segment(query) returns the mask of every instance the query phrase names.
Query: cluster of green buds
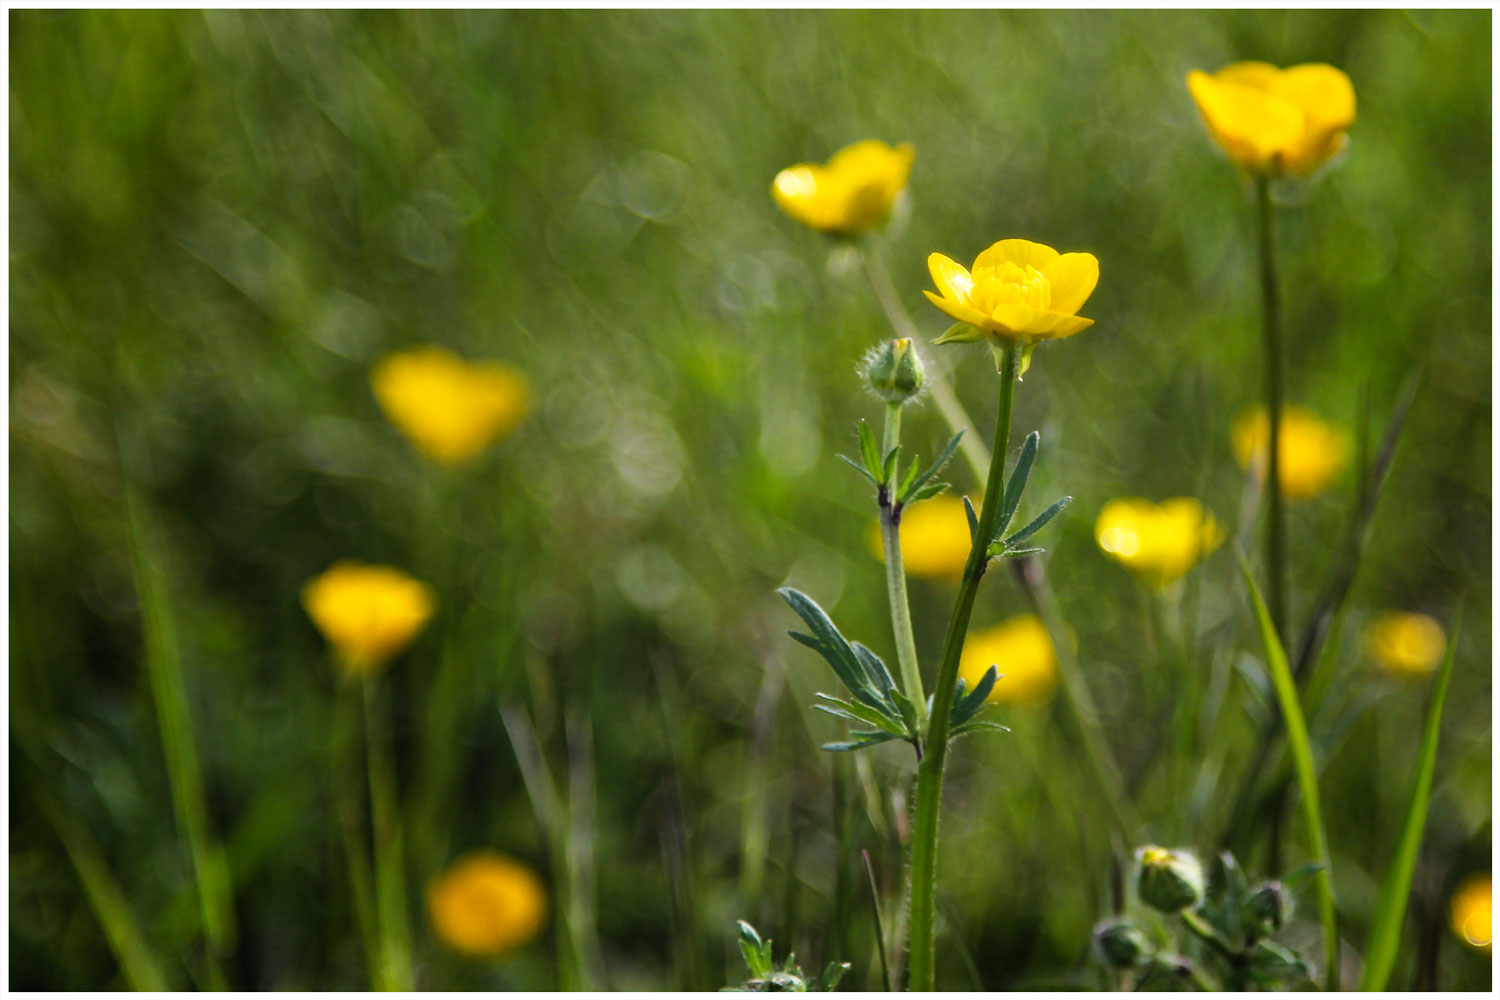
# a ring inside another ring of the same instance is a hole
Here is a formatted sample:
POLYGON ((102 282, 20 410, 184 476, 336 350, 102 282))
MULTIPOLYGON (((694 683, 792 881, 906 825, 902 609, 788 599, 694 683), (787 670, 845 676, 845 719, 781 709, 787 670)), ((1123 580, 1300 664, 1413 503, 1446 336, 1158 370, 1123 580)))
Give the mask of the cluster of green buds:
POLYGON ((726 988, 723 992, 832 992, 851 967, 849 962, 830 962, 820 977, 807 977, 796 963, 795 955, 791 955, 778 967, 773 961, 771 940, 762 938, 753 926, 744 921, 739 921, 740 936, 739 945, 749 973, 749 978, 740 986, 726 988))
POLYGON ((926 380, 924 366, 910 339, 898 338, 877 345, 868 352, 859 364, 859 372, 862 379, 875 395, 889 403, 903 405, 914 400, 922 393, 926 380))

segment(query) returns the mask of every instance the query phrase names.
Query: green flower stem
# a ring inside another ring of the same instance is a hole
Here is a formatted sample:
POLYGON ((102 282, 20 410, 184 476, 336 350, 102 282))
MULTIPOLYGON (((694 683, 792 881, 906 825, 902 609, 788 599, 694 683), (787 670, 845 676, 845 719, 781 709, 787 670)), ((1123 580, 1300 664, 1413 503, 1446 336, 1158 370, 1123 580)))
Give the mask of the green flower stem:
POLYGON ((1267 565, 1270 614, 1284 646, 1288 640, 1286 576, 1287 569, 1285 511, 1281 488, 1279 441, 1284 392, 1283 350, 1276 276, 1272 202, 1268 175, 1262 174, 1257 179, 1259 258, 1265 337, 1268 423, 1269 429, 1266 473, 1263 488, 1268 498, 1267 565))
POLYGON ((989 558, 987 546, 997 523, 1004 483, 1005 456, 1008 450, 1013 399, 1021 352, 1019 343, 1009 343, 1002 356, 996 431, 977 537, 973 541, 944 643, 934 694, 925 755, 918 767, 912 853, 909 990, 926 992, 935 989, 935 899, 938 821, 951 712, 960 659, 978 588, 989 558))
POLYGON ((367 763, 375 863, 375 886, 380 945, 380 976, 375 988, 384 991, 409 991, 413 989, 410 938, 407 910, 402 830, 398 813, 393 766, 390 757, 389 733, 376 703, 375 680, 361 682, 362 689, 367 763))
MULTIPOLYGON (((907 593, 899 530, 901 512, 890 492, 893 484, 888 484, 883 491, 880 518, 890 611, 900 673, 904 692, 915 705, 919 727, 924 723, 926 699, 922 683, 907 593)), ((881 458, 898 445, 900 439, 901 403, 887 403, 881 458)))

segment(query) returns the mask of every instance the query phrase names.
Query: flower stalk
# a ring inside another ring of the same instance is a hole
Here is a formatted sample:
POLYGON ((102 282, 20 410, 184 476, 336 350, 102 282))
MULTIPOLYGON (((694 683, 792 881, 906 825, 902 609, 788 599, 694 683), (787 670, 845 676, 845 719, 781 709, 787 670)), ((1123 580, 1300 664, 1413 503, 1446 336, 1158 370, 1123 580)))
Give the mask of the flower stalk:
POLYGON ((1002 354, 996 433, 978 529, 961 581, 960 589, 946 635, 935 688, 925 754, 918 768, 912 850, 909 990, 928 991, 935 989, 935 899, 938 821, 951 712, 960 659, 978 588, 989 558, 987 545, 995 530, 1003 496, 1005 456, 1008 450, 1014 392, 1022 353, 1020 342, 1010 342, 1002 354))
POLYGON ((1269 176, 1261 172, 1256 178, 1259 258, 1263 311, 1268 419, 1267 466, 1263 488, 1268 496, 1268 518, 1266 549, 1270 613, 1279 639, 1285 644, 1287 640, 1286 545, 1285 510, 1281 487, 1280 454, 1281 423, 1284 393, 1283 353, 1275 259, 1273 216, 1269 176))
MULTIPOLYGON (((920 724, 924 719, 926 699, 922 683, 907 592, 901 549, 900 532, 901 509, 888 485, 880 490, 881 508, 880 522, 884 549, 887 588, 899 669, 904 693, 913 703, 920 724)), ((902 404, 887 403, 881 455, 888 454, 899 445, 902 404)))

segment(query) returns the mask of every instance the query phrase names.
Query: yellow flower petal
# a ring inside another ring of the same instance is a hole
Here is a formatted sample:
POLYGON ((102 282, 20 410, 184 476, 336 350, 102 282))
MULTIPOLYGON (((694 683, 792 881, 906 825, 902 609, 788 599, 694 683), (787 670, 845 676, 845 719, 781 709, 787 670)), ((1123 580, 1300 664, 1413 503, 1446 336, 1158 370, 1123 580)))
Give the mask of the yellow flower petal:
POLYGON ((1194 498, 1172 498, 1157 504, 1142 498, 1120 498, 1108 502, 1101 510, 1095 526, 1096 540, 1106 555, 1130 569, 1148 583, 1162 587, 1179 578, 1222 543, 1224 534, 1216 519, 1194 498))
MULTIPOLYGON (((1289 405, 1282 409, 1279 452, 1281 493, 1290 499, 1309 499, 1326 491, 1346 465, 1350 449, 1348 437, 1342 430, 1319 419, 1315 414, 1299 406, 1289 405)), ((1232 427, 1232 443, 1239 464, 1259 478, 1264 478, 1269 447, 1269 422, 1265 407, 1256 407, 1240 413, 1232 427)))
POLYGON ((1029 265, 1045 273, 1047 267, 1059 258, 1060 254, 1054 249, 1043 244, 1017 238, 1011 238, 998 241, 978 255, 971 270, 976 270, 982 267, 999 267, 1007 262, 1013 263, 1023 268, 1029 265))
POLYGON ((1096 287, 1099 275, 1098 259, 1090 253, 1067 253, 1059 256, 1041 271, 1050 284, 1051 295, 1050 310, 1064 314, 1076 314, 1096 287))
POLYGON ((304 586, 301 599, 307 614, 339 656, 339 662, 351 676, 370 676, 380 671, 393 658, 409 646, 435 612, 435 594, 432 588, 394 567, 366 565, 348 560, 339 562, 304 586))
POLYGON ((941 297, 930 291, 924 290, 924 294, 928 300, 957 321, 971 324, 983 329, 990 325, 989 318, 982 313, 965 303, 941 297))
POLYGON ((1212 135, 1237 162, 1251 170, 1273 174, 1310 172, 1335 154, 1347 142, 1344 132, 1355 120, 1355 94, 1351 81, 1340 69, 1324 64, 1307 64, 1282 70, 1261 61, 1233 64, 1212 75, 1194 70, 1188 77, 1188 87, 1212 135))
POLYGON ((944 255, 936 252, 929 255, 928 262, 929 270, 941 296, 966 304, 970 303, 973 281, 970 272, 961 265, 944 255))
POLYGON ((1223 148, 1236 160, 1252 170, 1281 172, 1281 161, 1296 145, 1305 132, 1306 120, 1300 108, 1290 100, 1237 82, 1225 82, 1198 71, 1189 74, 1189 88, 1210 131, 1223 148))
POLYGON ((1492 946, 1492 884, 1490 874, 1486 872, 1468 876, 1459 885, 1450 899, 1449 913, 1451 929, 1469 946, 1488 952, 1492 946))
POLYGON ((840 150, 825 165, 799 164, 779 172, 772 184, 773 199, 788 216, 812 228, 843 235, 853 235, 884 223, 894 202, 906 185, 916 150, 908 143, 894 148, 876 140, 865 140, 840 150))
POLYGON ((548 896, 545 884, 529 866, 494 852, 482 850, 469 853, 428 883, 426 895, 430 922, 437 937, 452 950, 476 958, 494 958, 533 941, 545 928, 548 910, 548 896))
POLYGON ((1364 637, 1367 650, 1377 666, 1393 674, 1408 677, 1425 677, 1439 666, 1446 650, 1446 637, 1442 626, 1434 619, 1424 614, 1390 611, 1379 615, 1367 626, 1364 637))
POLYGON ((376 399, 389 420, 423 452, 444 464, 460 464, 511 432, 531 408, 529 383, 521 372, 496 362, 471 363, 440 347, 429 346, 385 356, 372 369, 370 379, 376 399))
POLYGON ((992 628, 971 632, 965 642, 959 670, 968 690, 973 690, 993 664, 1000 676, 985 701, 992 703, 1035 703, 1049 695, 1056 686, 1058 674, 1055 650, 1044 625, 1036 616, 1028 614, 1012 618, 992 628))

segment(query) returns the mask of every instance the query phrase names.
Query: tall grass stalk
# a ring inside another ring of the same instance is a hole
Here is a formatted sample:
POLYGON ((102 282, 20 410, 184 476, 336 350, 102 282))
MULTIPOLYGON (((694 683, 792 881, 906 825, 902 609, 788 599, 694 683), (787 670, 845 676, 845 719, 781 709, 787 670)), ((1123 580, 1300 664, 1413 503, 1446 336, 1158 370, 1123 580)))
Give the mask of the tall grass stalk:
POLYGON ((378 989, 385 991, 410 991, 414 986, 412 968, 402 825, 398 810, 394 770, 391 758, 388 718, 378 700, 375 681, 367 678, 361 684, 367 771, 368 775, 374 856, 375 890, 380 946, 378 989))

